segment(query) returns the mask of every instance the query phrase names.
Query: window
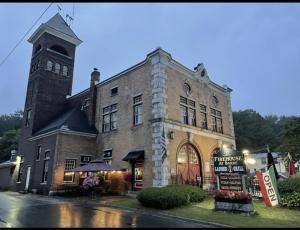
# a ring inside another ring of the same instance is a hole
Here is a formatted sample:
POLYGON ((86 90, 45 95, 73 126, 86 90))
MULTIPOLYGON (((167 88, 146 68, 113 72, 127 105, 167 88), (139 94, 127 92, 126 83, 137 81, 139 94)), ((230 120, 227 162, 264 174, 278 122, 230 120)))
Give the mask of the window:
POLYGON ((17 182, 21 182, 23 173, 24 163, 24 156, 21 156, 21 158, 20 162, 18 175, 17 180, 17 182))
POLYGON ((142 115, 143 111, 142 100, 142 95, 140 95, 133 98, 133 110, 134 114, 133 119, 134 125, 137 125, 142 124, 142 115))
POLYGON ((60 64, 56 63, 55 64, 55 73, 59 74, 60 72, 60 64))
POLYGON ((85 165, 91 161, 91 156, 81 156, 81 161, 80 166, 81 166, 85 165))
POLYGON ((184 90, 187 95, 189 95, 191 92, 191 87, 188 83, 184 83, 184 90))
POLYGON ((74 178, 75 172, 71 170, 73 170, 75 168, 76 164, 76 160, 74 159, 66 159, 65 162, 64 177, 63 181, 66 182, 74 182, 74 178))
POLYGON ((47 62, 47 70, 52 71, 53 71, 53 62, 49 60, 47 62))
POLYGON ((113 105, 103 108, 103 132, 107 132, 111 130, 116 130, 117 128, 117 104, 113 104, 113 105))
POLYGON ((64 76, 68 76, 68 67, 67 66, 63 66, 62 71, 62 75, 64 76))
POLYGON ((114 96, 118 94, 118 87, 114 87, 116 88, 111 89, 111 96, 114 96))
POLYGON ((222 120, 222 114, 221 112, 211 108, 211 112, 212 126, 213 131, 223 133, 222 120))
POLYGON ((103 153, 103 159, 106 164, 111 164, 112 162, 112 150, 111 149, 109 150, 105 150, 103 153))
POLYGON ((267 164, 267 159, 266 158, 262 158, 261 161, 262 164, 267 164))
POLYGON ((206 106, 201 104, 200 105, 200 127, 204 129, 207 129, 207 121, 206 106))
POLYGON ((184 124, 189 124, 195 126, 196 126, 196 114, 195 105, 195 101, 187 99, 187 98, 180 96, 180 104, 181 122, 184 124))
POLYGON ((36 160, 39 161, 40 160, 40 156, 42 152, 42 147, 40 144, 37 149, 37 151, 36 160))
POLYGON ((68 55, 68 52, 62 47, 58 45, 54 45, 50 47, 50 49, 64 55, 68 55))
POLYGON ((29 122, 31 117, 31 109, 27 110, 27 111, 25 123, 25 126, 28 127, 29 126, 29 122))
POLYGON ((217 107, 218 103, 219 102, 217 97, 215 96, 213 96, 212 99, 212 103, 214 107, 217 107))
POLYGON ((42 178, 42 183, 46 183, 47 182, 48 172, 49 166, 50 152, 48 149, 46 152, 45 150, 44 161, 43 173, 42 178))

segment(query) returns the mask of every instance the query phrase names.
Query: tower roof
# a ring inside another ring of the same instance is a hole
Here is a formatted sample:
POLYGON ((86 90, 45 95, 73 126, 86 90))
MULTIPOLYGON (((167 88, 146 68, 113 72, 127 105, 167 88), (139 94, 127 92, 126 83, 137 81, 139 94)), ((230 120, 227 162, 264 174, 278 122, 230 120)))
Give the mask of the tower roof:
POLYGON ((28 40, 29 42, 34 43, 43 33, 47 32, 55 36, 59 37, 76 45, 76 46, 80 44, 82 42, 76 35, 73 31, 67 24, 66 22, 58 12, 56 15, 55 15, 45 23, 42 23, 39 27, 32 35, 28 40))

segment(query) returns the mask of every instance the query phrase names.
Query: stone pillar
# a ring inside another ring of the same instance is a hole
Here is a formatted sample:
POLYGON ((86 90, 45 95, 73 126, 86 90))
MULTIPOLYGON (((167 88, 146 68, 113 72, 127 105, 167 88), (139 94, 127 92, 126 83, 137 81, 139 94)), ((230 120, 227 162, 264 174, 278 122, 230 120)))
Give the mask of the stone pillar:
POLYGON ((160 143, 162 134, 163 126, 165 133, 166 145, 168 145, 168 132, 167 128, 164 124, 164 121, 167 117, 167 93, 166 95, 167 83, 166 85, 167 76, 165 71, 169 56, 162 50, 158 49, 155 54, 151 57, 152 73, 151 71, 152 78, 151 82, 152 88, 152 112, 153 116, 152 129, 152 149, 154 153, 152 157, 153 165, 153 174, 154 172, 153 185, 155 187, 160 187, 168 185, 168 182, 170 178, 169 167, 169 158, 168 155, 162 165, 162 148, 160 143))

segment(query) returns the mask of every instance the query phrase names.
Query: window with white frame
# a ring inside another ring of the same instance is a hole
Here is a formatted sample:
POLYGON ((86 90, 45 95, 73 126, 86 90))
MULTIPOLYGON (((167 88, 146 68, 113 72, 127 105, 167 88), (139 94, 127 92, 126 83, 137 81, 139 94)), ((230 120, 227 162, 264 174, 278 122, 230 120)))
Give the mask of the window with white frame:
POLYGON ((91 161, 91 156, 87 156, 83 155, 81 157, 80 166, 81 166, 85 165, 91 161))
POLYGON ((104 150, 103 155, 103 161, 107 164, 111 164, 112 162, 112 149, 108 149, 110 150, 104 150))
POLYGON ((49 162, 50 156, 50 152, 48 149, 46 152, 45 150, 44 164, 42 178, 42 183, 46 183, 48 178, 49 162))
POLYGON ((133 121, 134 125, 137 125, 142 124, 142 116, 143 110, 142 99, 142 95, 140 95, 133 98, 133 121))
POLYGON ((107 132, 112 130, 116 130, 117 128, 117 104, 113 104, 113 105, 103 108, 103 123, 102 128, 103 132, 107 132))
POLYGON ((212 127, 213 131, 221 133, 223 133, 222 118, 222 113, 219 111, 212 108, 211 109, 211 113, 212 127))
POLYGON ((180 107, 181 121, 183 124, 187 124, 191 125, 196 126, 196 114, 195 105, 195 101, 191 100, 190 100, 185 97, 180 96, 180 107))
POLYGON ((63 66, 62 71, 62 75, 64 76, 68 76, 68 67, 67 66, 63 66))
POLYGON ((29 126, 29 122, 31 118, 31 114, 32 110, 31 109, 27 110, 27 111, 25 123, 25 126, 28 127, 29 126))
POLYGON ((47 62, 47 70, 49 71, 53 71, 53 62, 49 60, 47 62))
POLYGON ((59 74, 60 73, 60 69, 61 67, 59 63, 55 63, 55 73, 59 74))
POLYGON ((65 162, 64 174, 64 178, 63 181, 66 182, 74 182, 74 178, 75 172, 71 170, 73 170, 75 168, 76 164, 76 159, 66 159, 65 162))
POLYGON ((40 159, 40 158, 42 151, 42 146, 40 145, 38 145, 37 151, 36 160, 39 161, 40 159))
POLYGON ((21 182, 24 168, 24 156, 21 156, 19 167, 18 177, 17 178, 17 182, 21 182))
POLYGON ((200 127, 204 129, 207 129, 207 117, 206 106, 201 104, 200 105, 200 127))

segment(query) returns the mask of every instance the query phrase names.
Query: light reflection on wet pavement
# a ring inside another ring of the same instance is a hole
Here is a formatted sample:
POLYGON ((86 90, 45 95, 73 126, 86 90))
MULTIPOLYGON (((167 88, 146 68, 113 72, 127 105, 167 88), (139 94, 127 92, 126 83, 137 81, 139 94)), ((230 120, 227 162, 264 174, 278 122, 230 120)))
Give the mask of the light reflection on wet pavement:
POLYGON ((150 215, 130 210, 124 210, 102 206, 98 203, 93 205, 89 202, 88 203, 80 202, 70 202, 70 200, 53 198, 47 196, 45 197, 37 195, 27 194, 15 195, 19 193, 5 192, 0 192, 0 227, 62 227, 110 227, 115 228, 120 227, 127 228, 152 227, 150 228, 177 227, 210 227, 212 226, 193 222, 189 222, 174 218, 150 215))

